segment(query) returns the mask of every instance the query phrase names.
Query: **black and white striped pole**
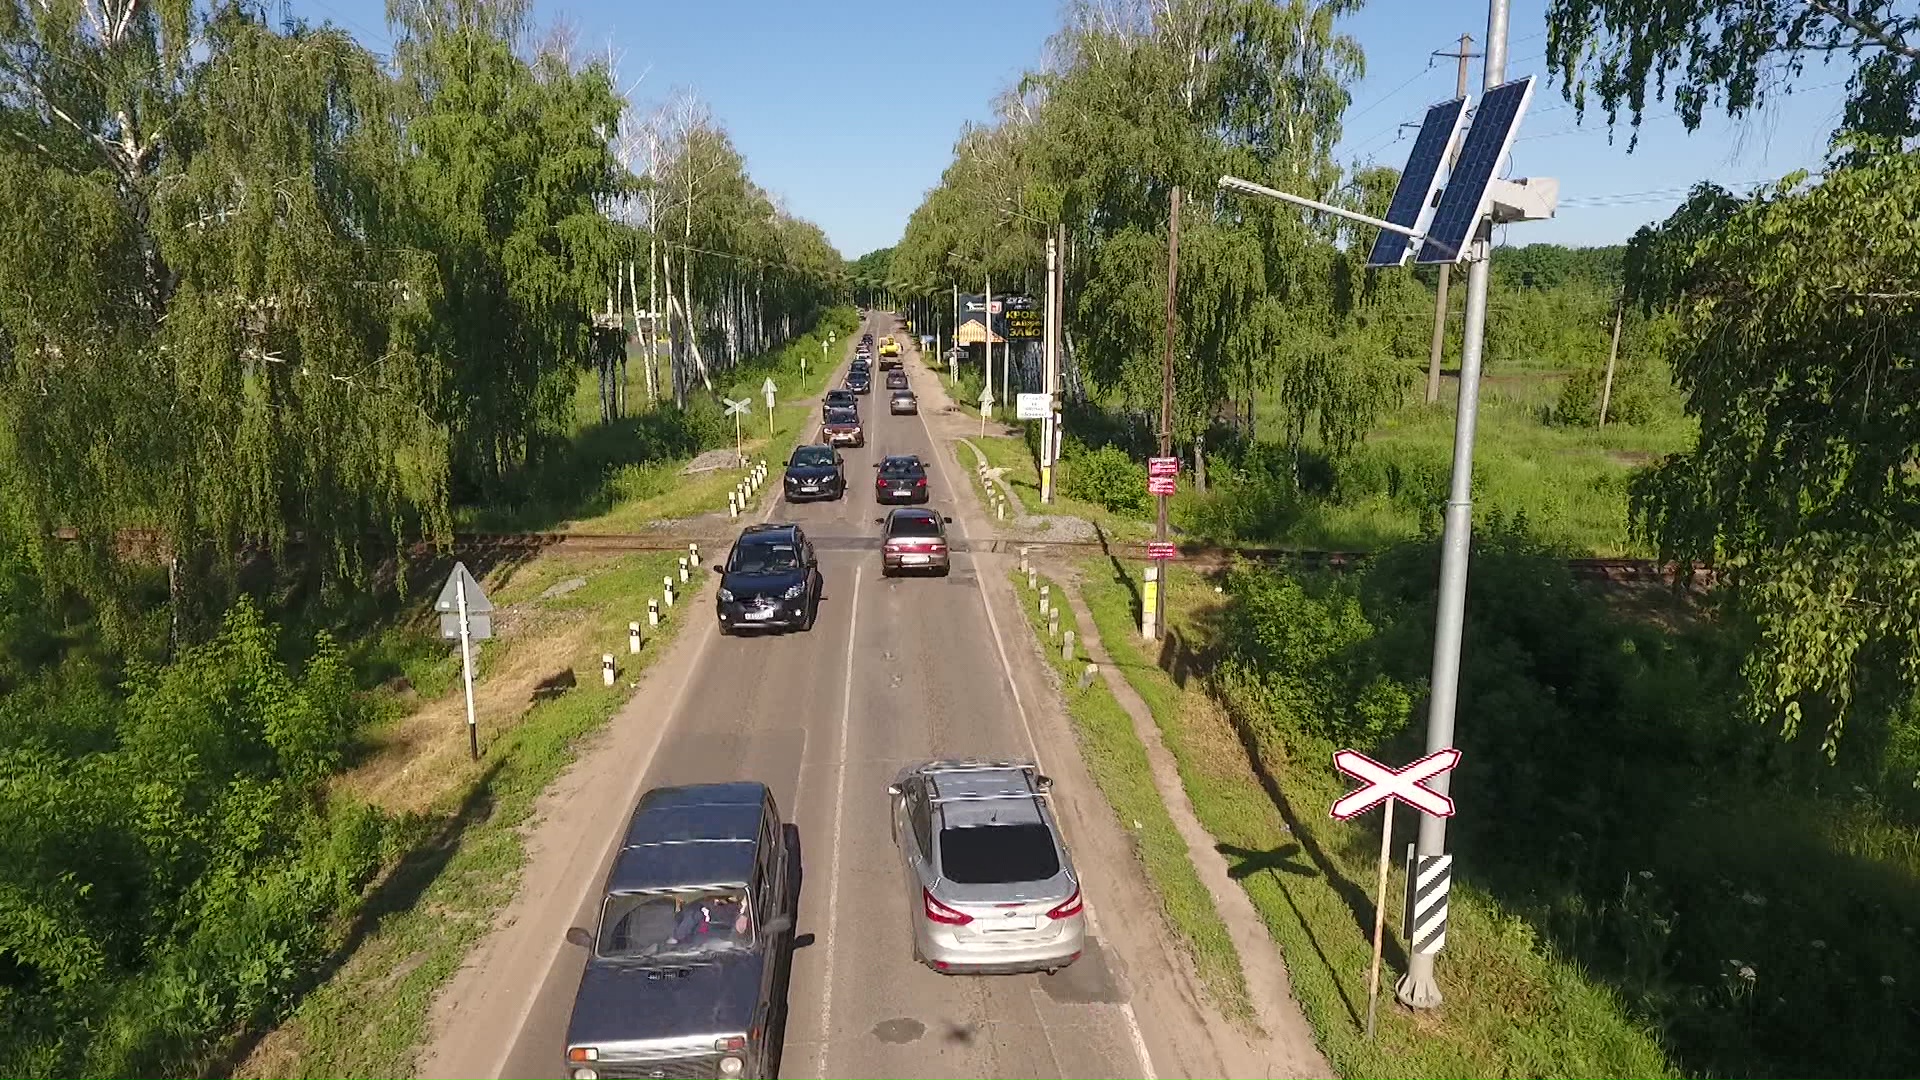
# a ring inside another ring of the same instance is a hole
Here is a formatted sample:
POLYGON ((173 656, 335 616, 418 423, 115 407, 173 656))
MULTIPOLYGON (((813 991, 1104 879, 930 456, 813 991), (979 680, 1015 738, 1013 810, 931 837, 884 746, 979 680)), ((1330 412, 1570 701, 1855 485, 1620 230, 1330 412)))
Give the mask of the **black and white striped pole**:
MULTIPOLYGON (((1448 795, 1425 786, 1424 781, 1445 777, 1460 760, 1459 749, 1445 748, 1396 770, 1353 750, 1343 749, 1334 754, 1335 768, 1363 782, 1334 803, 1329 812, 1335 820, 1348 821, 1384 803, 1366 1026, 1367 1039, 1374 1039, 1385 926, 1385 917, 1395 800, 1405 802, 1432 818, 1442 820, 1454 814, 1454 804, 1448 795)), ((1425 956, 1430 966, 1432 957, 1444 945, 1447 910, 1446 897, 1451 875, 1451 855, 1419 858, 1416 872, 1409 875, 1409 899, 1403 911, 1403 933, 1411 946, 1410 968, 1414 957, 1425 956)))

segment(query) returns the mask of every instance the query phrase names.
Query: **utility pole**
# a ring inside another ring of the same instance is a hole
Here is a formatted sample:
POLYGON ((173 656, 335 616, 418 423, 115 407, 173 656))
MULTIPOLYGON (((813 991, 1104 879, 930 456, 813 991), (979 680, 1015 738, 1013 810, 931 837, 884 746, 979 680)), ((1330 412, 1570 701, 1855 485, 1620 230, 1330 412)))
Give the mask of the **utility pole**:
POLYGON ((1598 427, 1602 429, 1607 421, 1623 318, 1623 300, 1616 300, 1616 312, 1612 331, 1609 355, 1605 371, 1598 417, 1598 427))
MULTIPOLYGON (((954 343, 952 347, 958 353, 957 334, 960 301, 959 301, 957 282, 952 285, 953 297, 953 319, 950 329, 954 343)), ((949 372, 949 385, 954 386, 957 381, 957 362, 948 357, 943 357, 949 372)))
MULTIPOLYGON (((1439 273, 1435 323, 1432 337, 1426 394, 1426 403, 1433 404, 1439 400, 1442 363, 1445 340, 1451 265, 1442 263, 1439 273)), ((1455 57, 1458 62, 1456 97, 1465 97, 1468 87, 1468 59, 1480 55, 1470 51, 1472 35, 1463 33, 1459 41, 1459 51, 1451 53, 1435 52, 1434 56, 1455 57)))
MULTIPOLYGON (((1453 747, 1471 533, 1472 466, 1490 274, 1491 217, 1477 223, 1469 256, 1467 295, 1450 490, 1445 512, 1435 638, 1431 672, 1426 746, 1429 754, 1453 747)), ((1444 933, 1430 947, 1411 946, 1407 972, 1398 983, 1396 996, 1401 1003, 1415 1009, 1434 1009, 1443 999, 1434 974, 1435 959, 1444 942, 1444 933)), ((1490 0, 1482 93, 1504 82, 1507 54, 1509 0, 1490 0)), ((1417 839, 1415 867, 1422 869, 1444 867, 1450 885, 1451 865, 1444 862, 1447 818, 1422 813, 1417 839)), ((1448 795, 1452 776, 1448 771, 1425 783, 1436 794, 1448 795)))
POLYGON ((1043 505, 1054 502, 1054 485, 1052 451, 1054 443, 1054 429, 1058 421, 1054 399, 1056 384, 1055 328, 1057 320, 1056 297, 1057 248, 1055 237, 1050 234, 1047 239, 1046 255, 1047 263, 1043 355, 1043 392, 1048 396, 1048 411, 1042 422, 1040 456, 1040 494, 1043 505))
MULTIPOLYGON (((992 401, 992 340, 993 334, 991 320, 992 297, 991 278, 989 273, 985 278, 986 292, 983 298, 983 325, 985 330, 983 371, 984 377, 984 391, 988 401, 992 401)), ((982 423, 992 415, 992 404, 982 405, 982 423)))
MULTIPOLYGON (((1176 185, 1172 191, 1169 238, 1169 275, 1167 295, 1159 445, 1160 457, 1172 456, 1172 419, 1177 318, 1177 276, 1181 189, 1176 185)), ((1167 560, 1150 561, 1149 571, 1152 575, 1153 638, 1164 636, 1167 583, 1164 579, 1167 560)), ((1169 541, 1169 499, 1162 494, 1158 497, 1157 540, 1162 543, 1169 541)))

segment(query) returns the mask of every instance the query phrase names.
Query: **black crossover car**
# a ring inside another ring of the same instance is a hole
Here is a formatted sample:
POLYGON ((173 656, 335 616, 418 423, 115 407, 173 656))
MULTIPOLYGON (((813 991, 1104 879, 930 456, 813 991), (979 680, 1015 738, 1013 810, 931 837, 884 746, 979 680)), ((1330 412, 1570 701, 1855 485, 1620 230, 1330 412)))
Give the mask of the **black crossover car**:
POLYGON ((816 445, 798 446, 786 463, 784 478, 784 494, 789 502, 817 499, 838 499, 845 495, 846 485, 842 458, 832 445, 816 445))
POLYGON ((797 524, 766 524, 747 527, 736 540, 725 563, 714 568, 721 576, 716 605, 721 634, 730 635, 743 628, 812 629, 823 582, 811 543, 797 524))
POLYGON ((857 368, 848 373, 845 380, 845 388, 861 395, 871 394, 872 389, 872 379, 870 374, 857 368))
POLYGON ((827 391, 822 403, 822 414, 823 418, 832 410, 838 408, 856 408, 858 403, 858 397, 850 390, 842 388, 835 388, 827 391))
POLYGON ((565 937, 588 953, 568 1024, 563 1075, 580 1080, 601 1077, 761 1077, 774 1075, 779 1051, 769 1018, 784 1009, 798 889, 797 850, 772 794, 763 783, 748 781, 653 789, 639 801, 604 884, 596 928, 571 927, 565 937))
POLYGON ((875 495, 879 503, 925 503, 929 499, 928 476, 924 465, 916 455, 889 455, 876 464, 877 473, 875 495))

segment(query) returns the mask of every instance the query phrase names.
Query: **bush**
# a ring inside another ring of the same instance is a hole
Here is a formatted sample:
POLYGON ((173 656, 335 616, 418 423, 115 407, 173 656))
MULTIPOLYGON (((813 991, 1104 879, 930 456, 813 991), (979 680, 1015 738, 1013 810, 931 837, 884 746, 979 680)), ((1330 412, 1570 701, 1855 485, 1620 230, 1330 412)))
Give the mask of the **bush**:
MULTIPOLYGON (((1551 416, 1555 422, 1567 426, 1598 427, 1600 400, 1604 385, 1604 366, 1579 369, 1564 382, 1551 416)), ((1651 380, 1639 368, 1618 368, 1608 407, 1608 422, 1630 425, 1644 424, 1653 416, 1656 395, 1651 380)))
POLYGON ((1144 464, 1130 458, 1117 447, 1109 446, 1090 451, 1070 438, 1063 448, 1064 465, 1063 491, 1070 498, 1099 505, 1115 513, 1143 516, 1148 512, 1150 503, 1146 488, 1146 473, 1144 464))

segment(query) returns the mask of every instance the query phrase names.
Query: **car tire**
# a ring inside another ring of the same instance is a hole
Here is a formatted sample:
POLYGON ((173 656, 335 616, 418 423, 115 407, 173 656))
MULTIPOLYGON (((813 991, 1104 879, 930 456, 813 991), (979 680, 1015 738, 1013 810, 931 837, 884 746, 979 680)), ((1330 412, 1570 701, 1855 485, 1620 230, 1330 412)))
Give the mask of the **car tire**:
POLYGON ((719 623, 718 628, 720 636, 725 637, 729 637, 734 636, 734 631, 732 627, 725 623, 719 623))
POLYGON ((802 632, 809 632, 813 629, 817 617, 819 598, 817 594, 809 604, 806 616, 801 626, 802 632))
POLYGON ((951 571, 951 566, 948 564, 940 567, 938 571, 938 576, 944 578, 949 576, 951 571))

